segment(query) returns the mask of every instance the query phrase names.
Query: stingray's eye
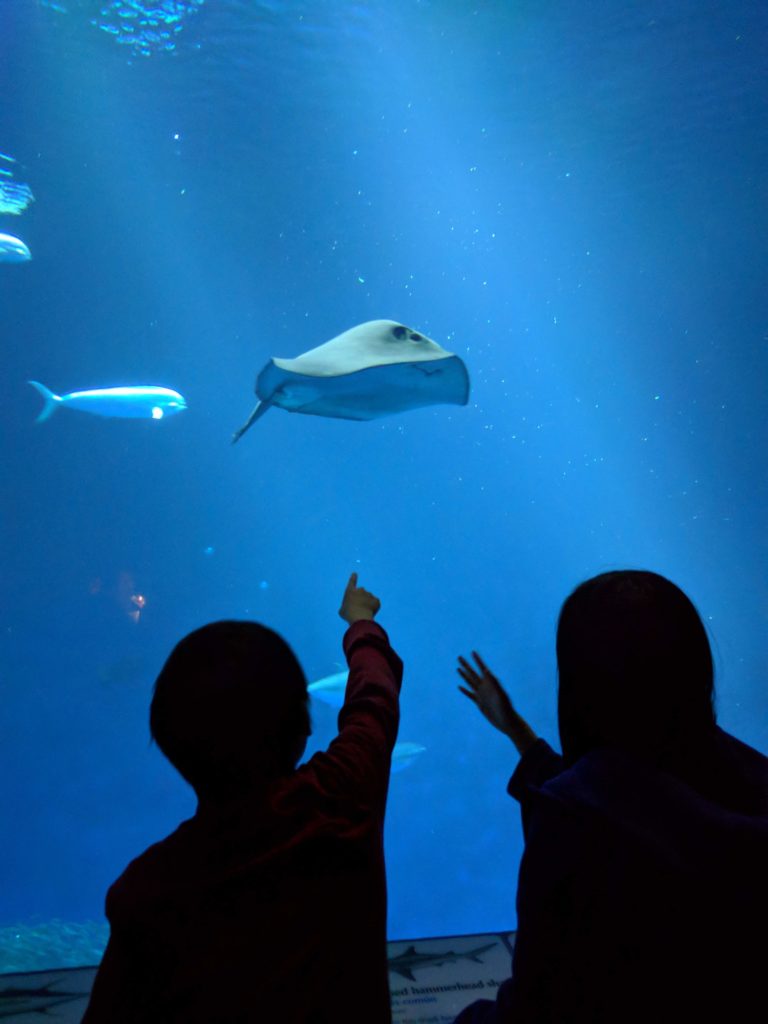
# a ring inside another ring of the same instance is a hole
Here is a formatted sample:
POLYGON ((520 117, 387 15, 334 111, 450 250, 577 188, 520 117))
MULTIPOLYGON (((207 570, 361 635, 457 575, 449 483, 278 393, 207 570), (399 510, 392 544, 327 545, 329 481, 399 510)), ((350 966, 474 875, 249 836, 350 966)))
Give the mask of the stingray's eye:
POLYGON ((417 333, 411 333, 410 335, 410 339, 414 341, 419 341, 424 340, 423 336, 417 333))
POLYGON ((406 334, 408 333, 406 328, 401 325, 392 328, 392 333, 395 338, 401 339, 405 338, 406 334))

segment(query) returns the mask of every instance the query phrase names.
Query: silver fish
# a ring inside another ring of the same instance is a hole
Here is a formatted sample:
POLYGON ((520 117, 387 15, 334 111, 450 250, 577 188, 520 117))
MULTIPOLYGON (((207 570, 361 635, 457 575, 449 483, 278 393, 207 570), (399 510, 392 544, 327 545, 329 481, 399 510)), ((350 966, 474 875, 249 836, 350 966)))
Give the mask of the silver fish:
POLYGON ((119 418, 158 419, 183 411, 187 408, 185 399, 177 392, 163 387, 139 385, 73 392, 63 396, 57 395, 44 385, 36 381, 28 381, 44 399, 44 406, 37 418, 37 422, 47 420, 59 406, 67 407, 105 417, 119 418))

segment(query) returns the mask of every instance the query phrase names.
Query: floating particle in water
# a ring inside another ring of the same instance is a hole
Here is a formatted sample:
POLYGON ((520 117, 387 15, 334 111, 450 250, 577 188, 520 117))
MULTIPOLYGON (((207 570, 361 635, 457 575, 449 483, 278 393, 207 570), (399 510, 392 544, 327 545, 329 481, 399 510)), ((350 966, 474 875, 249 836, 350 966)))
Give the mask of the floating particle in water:
POLYGON ((212 557, 215 553, 215 548, 210 545, 204 548, 203 553, 206 557, 212 557))
POLYGON ((259 589, 263 591, 269 589, 269 585, 268 581, 264 580, 261 580, 259 584, 259 589))
POLYGON ((118 604, 131 620, 135 623, 139 622, 143 611, 147 603, 147 598, 136 585, 133 573, 129 570, 123 570, 118 574, 115 594, 118 604))
POLYGON ((134 608, 128 611, 128 615, 135 623, 139 622, 141 614, 146 605, 146 597, 142 594, 132 594, 129 599, 134 606, 134 608))

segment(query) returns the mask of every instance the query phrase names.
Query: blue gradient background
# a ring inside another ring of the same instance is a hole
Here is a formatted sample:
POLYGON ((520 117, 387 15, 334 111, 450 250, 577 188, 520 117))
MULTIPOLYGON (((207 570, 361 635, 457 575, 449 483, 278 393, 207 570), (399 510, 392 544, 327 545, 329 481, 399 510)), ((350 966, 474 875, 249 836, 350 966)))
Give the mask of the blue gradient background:
MULTIPOLYGON (((205 3, 185 21, 174 51, 141 56, 88 22, 96 3, 60 1, 65 13, 29 0, 8 0, 0 10, 0 151, 14 155, 37 200, 21 217, 0 217, 0 230, 22 236, 35 257, 27 266, 0 266, 2 471, 0 923, 98 919, 106 888, 128 861, 194 811, 192 794, 148 744, 147 707, 155 674, 176 638, 213 617, 255 617, 287 635, 311 680, 338 670, 343 625, 335 613, 350 570, 383 598, 380 619, 406 662, 401 739, 425 744, 423 757, 392 780, 387 829, 391 938, 513 928, 516 871, 522 844, 517 808, 503 792, 515 755, 456 691, 455 656, 479 648, 537 730, 556 742, 554 628, 562 598, 584 577, 611 567, 648 567, 672 576, 695 600, 715 639, 720 723, 760 749, 768 750, 765 678, 768 561, 766 223, 768 9, 761 2, 547 2, 205 3), (228 438, 252 408, 254 374, 271 355, 294 356, 359 322, 381 316, 406 322, 465 358, 474 384, 468 408, 437 407, 367 424, 270 413, 233 449, 228 438), (41 425, 31 377, 59 391, 149 382, 180 390, 190 410, 162 423, 103 420, 63 410, 41 425), (130 618, 132 592, 147 597, 139 623, 130 618)), ((320 706, 314 716, 318 744, 333 735, 333 712, 320 706)))

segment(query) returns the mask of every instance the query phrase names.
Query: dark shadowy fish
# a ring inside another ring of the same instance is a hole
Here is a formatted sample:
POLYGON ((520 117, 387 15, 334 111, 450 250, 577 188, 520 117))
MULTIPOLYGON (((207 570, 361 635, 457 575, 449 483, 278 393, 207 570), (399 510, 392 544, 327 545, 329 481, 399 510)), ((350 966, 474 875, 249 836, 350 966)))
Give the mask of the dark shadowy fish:
POLYGON ((369 420, 416 408, 439 404, 466 404, 469 396, 469 377, 463 361, 425 336, 392 320, 375 320, 356 326, 327 342, 292 359, 272 358, 258 375, 255 388, 259 401, 246 422, 233 434, 233 444, 273 405, 289 411, 343 419, 369 420))

